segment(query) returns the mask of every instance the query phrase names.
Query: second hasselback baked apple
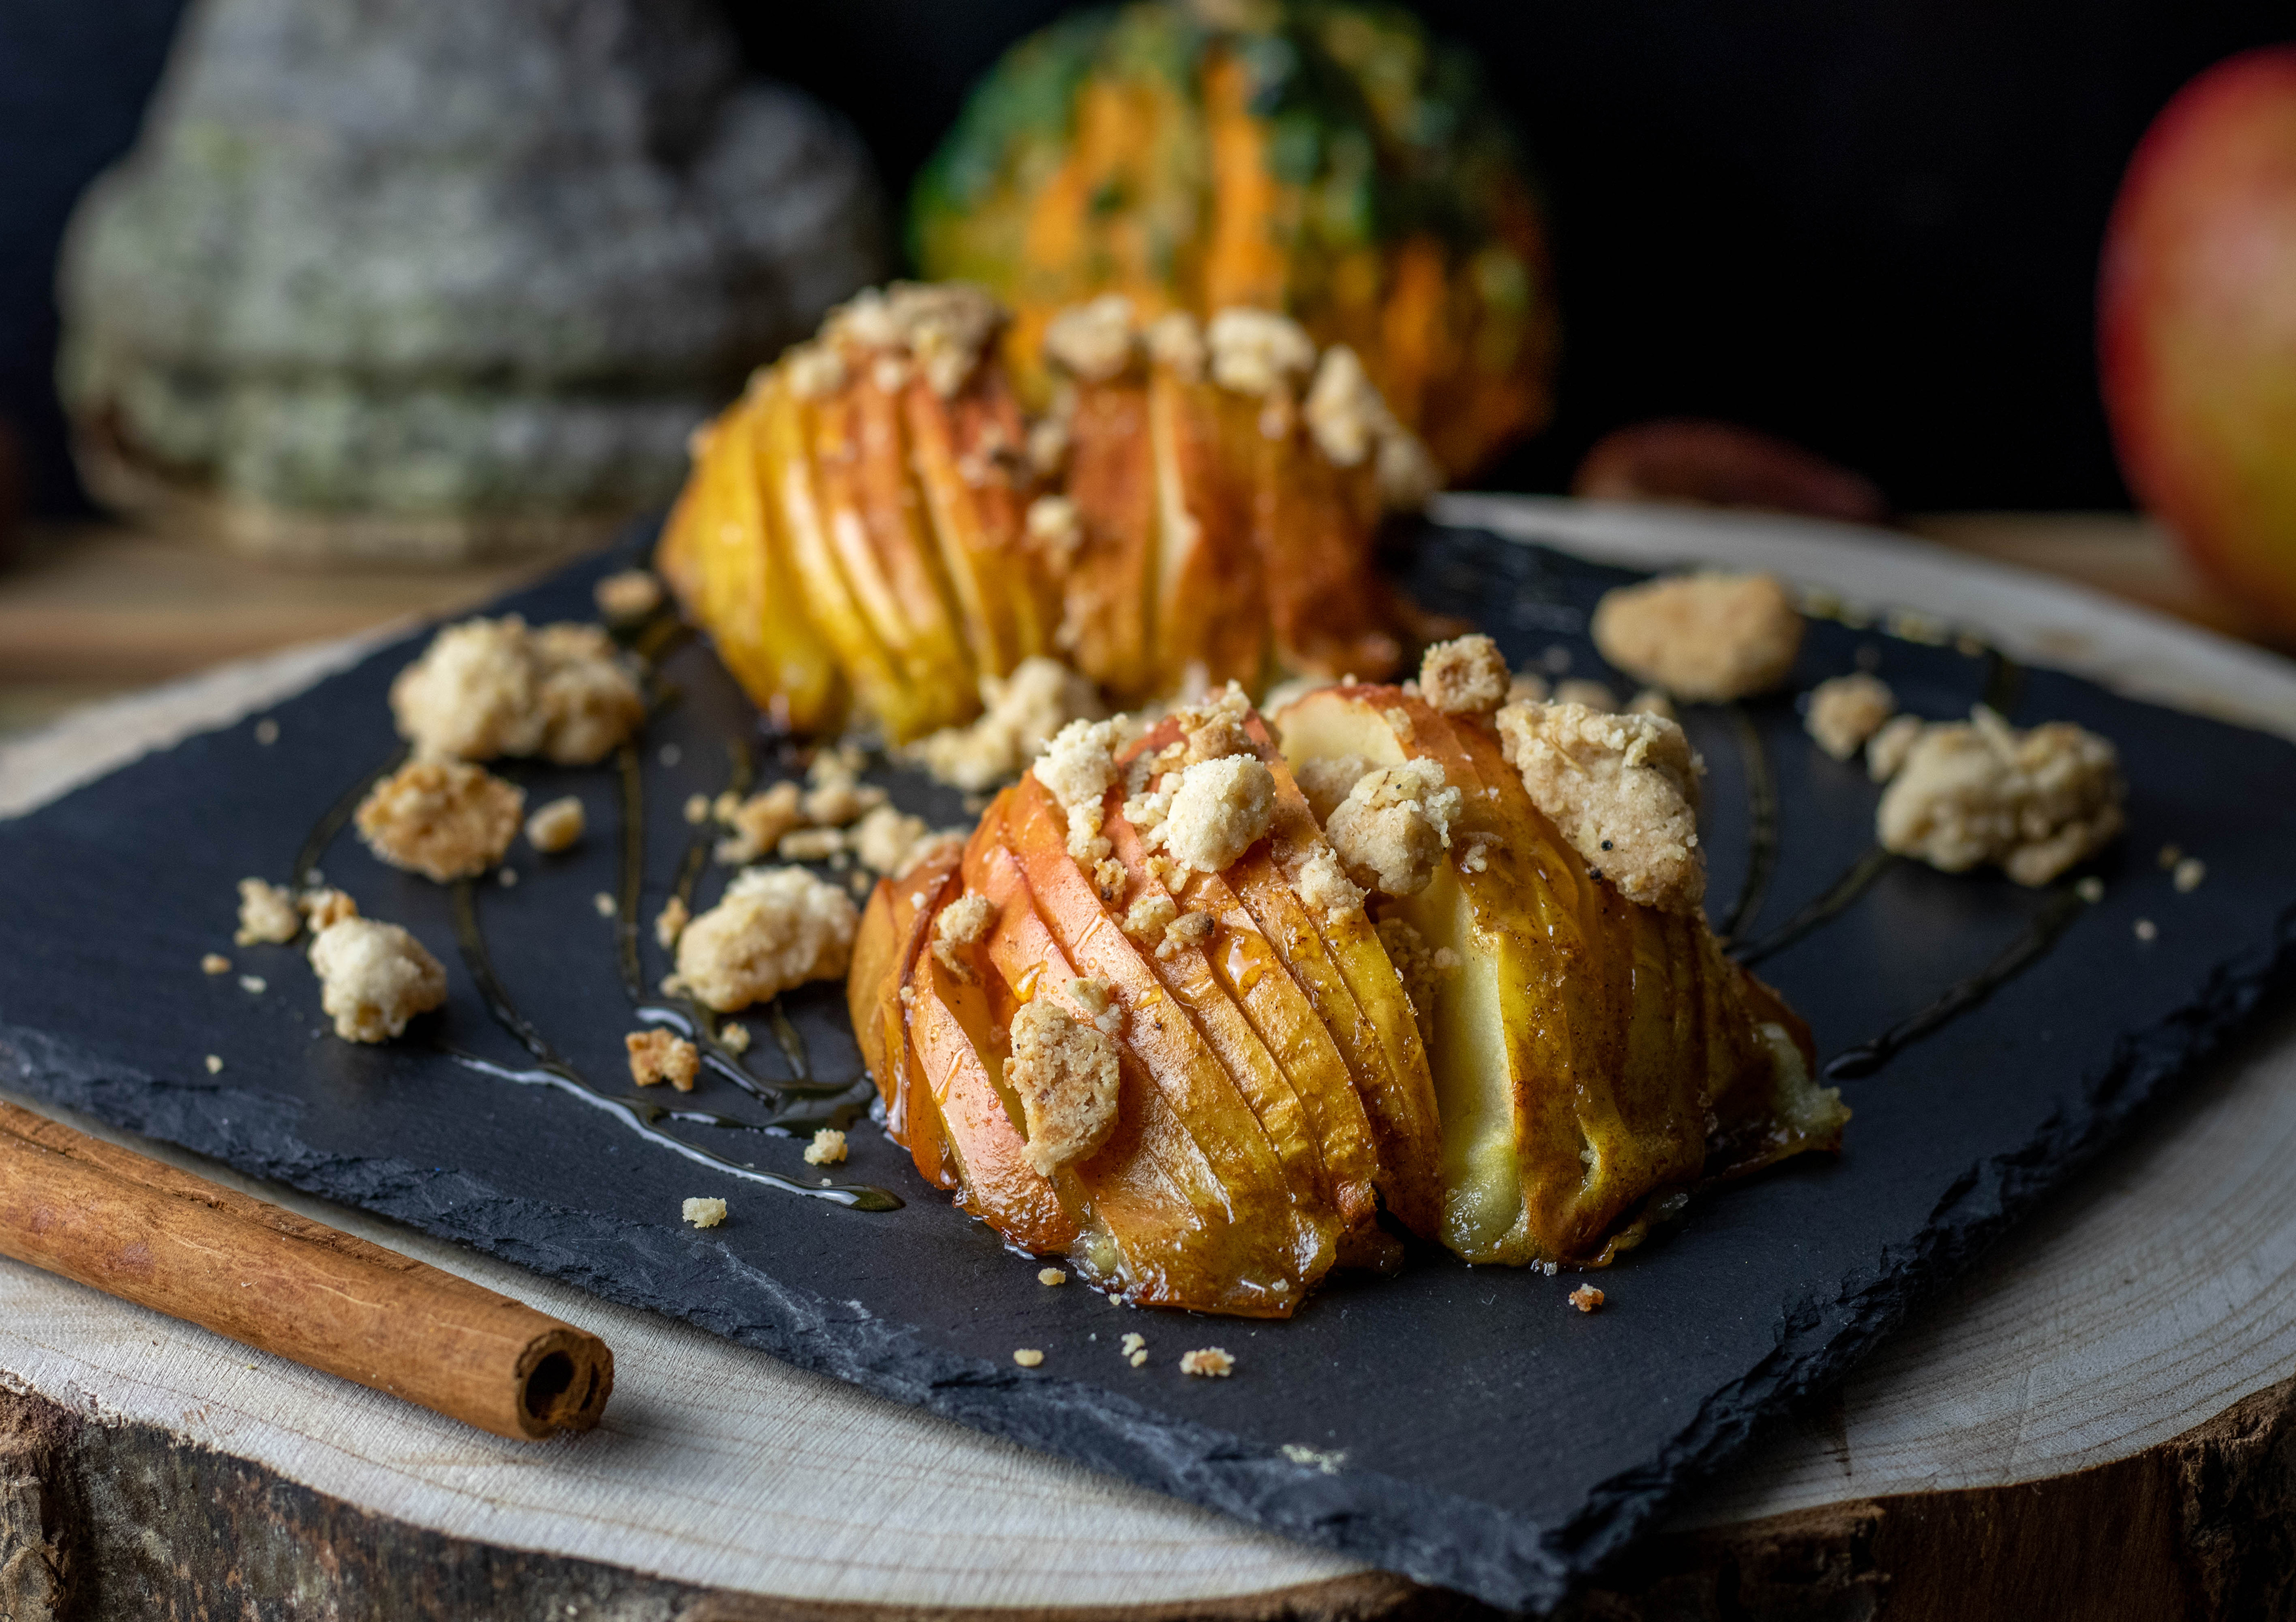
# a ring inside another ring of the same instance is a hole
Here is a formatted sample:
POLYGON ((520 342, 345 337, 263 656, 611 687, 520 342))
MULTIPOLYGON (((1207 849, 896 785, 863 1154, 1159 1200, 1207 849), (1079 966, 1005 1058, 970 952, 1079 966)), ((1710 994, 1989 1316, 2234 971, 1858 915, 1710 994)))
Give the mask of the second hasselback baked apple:
POLYGON ((1237 689, 1154 722, 1077 722, 988 811, 964 850, 876 887, 857 942, 848 1000, 896 1136, 924 1174, 1026 1251, 1067 1256, 1095 1284, 1128 1301, 1259 1316, 1289 1315, 1332 1265, 1392 1261, 1380 1214, 1475 1262, 1600 1267, 1706 1185, 1803 1150, 1836 1148, 1849 1112, 1811 1080, 1808 1031, 1768 990, 1722 956, 1698 908, 1703 869, 1684 836, 1695 764, 1673 722, 1555 704, 1506 704, 1506 669, 1483 638, 1433 649, 1416 685, 1324 688, 1263 722, 1237 689))

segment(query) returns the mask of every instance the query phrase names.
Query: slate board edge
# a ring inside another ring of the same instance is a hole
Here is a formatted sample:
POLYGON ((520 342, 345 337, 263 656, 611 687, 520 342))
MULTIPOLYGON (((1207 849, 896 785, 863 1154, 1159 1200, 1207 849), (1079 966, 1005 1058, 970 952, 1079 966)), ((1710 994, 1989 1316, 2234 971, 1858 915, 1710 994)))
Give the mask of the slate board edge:
MULTIPOLYGON (((726 1283, 769 1305, 763 1321, 626 1287, 584 1258, 625 1242, 616 1227, 565 1207, 504 1197, 467 1175, 316 1150, 279 1122, 248 1130, 276 1105, 218 1085, 167 1081, 102 1062, 45 1033, 0 1024, 0 1072, 19 1090, 308 1193, 372 1212, 627 1305, 681 1320, 814 1371, 1431 1584, 1461 1590, 1504 1609, 1545 1611, 1620 1552, 1750 1439, 1760 1421, 1838 1378, 1898 1324, 1921 1297, 1946 1282, 2096 1152, 2168 1080, 2223 1044, 2296 948, 2296 908, 2277 918, 2271 943, 2218 967, 2184 1008, 2145 1031, 2122 1034, 2102 1073, 2084 1080, 2081 1108, 2053 1116, 2021 1149, 1980 1161, 1957 1178, 1918 1233, 1841 1281, 1829 1299, 1808 1296, 1783 1313, 1773 1351, 1718 1393, 1652 1459, 1599 1485, 1578 1514, 1547 1528, 1484 1504, 1367 1471, 1331 1476, 1219 1430, 1153 1414, 1119 1396, 911 1344, 907 1331, 773 1278, 720 1250, 726 1283), (505 1211, 582 1234, 581 1242, 544 1251, 484 1218, 505 1211), (211 1104, 236 1095, 249 1102, 226 1118, 211 1104)), ((601 572, 642 551, 653 531, 648 523, 613 547, 525 589, 601 572)), ((365 654, 359 663, 391 655, 428 633, 424 627, 365 654)), ((1469 524, 1513 547, 1542 544, 1469 524)))

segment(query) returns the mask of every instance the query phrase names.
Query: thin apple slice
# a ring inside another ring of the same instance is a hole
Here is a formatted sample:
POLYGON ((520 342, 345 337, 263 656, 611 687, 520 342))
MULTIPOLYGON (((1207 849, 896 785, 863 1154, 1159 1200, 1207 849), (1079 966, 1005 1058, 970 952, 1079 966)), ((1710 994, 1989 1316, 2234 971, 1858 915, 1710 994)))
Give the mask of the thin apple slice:
POLYGON ((956 1187, 957 1169, 947 1155, 937 1105, 908 1039, 908 1026, 900 992, 915 976, 940 905, 958 885, 956 852, 935 856, 899 878, 881 879, 864 910, 856 936, 847 984, 849 1009, 857 1041, 885 1107, 887 1133, 909 1149, 921 1175, 940 1188, 956 1187))
POLYGON ((1065 489, 1082 528, 1079 546, 1063 581, 1064 616, 1062 634, 1070 658, 1122 704, 1152 696, 1162 684, 1153 659, 1157 494, 1144 387, 1136 379, 1078 385, 1070 425, 1073 449, 1065 489))
POLYGON ((1242 1276, 1275 1292, 1287 1313, 1332 1264, 1333 1239, 1329 1214, 1294 1202, 1278 1155, 1227 1072, 1188 1017, 1172 1000, 1066 851, 1066 818, 1042 783, 1031 774, 1009 792, 1002 839, 1026 873, 1045 919, 1067 955, 1084 973, 1107 980, 1128 1014, 1122 1045, 1138 1055, 1219 1178, 1234 1230, 1265 1248, 1265 1262, 1238 1265, 1242 1276))
POLYGON ((945 399, 922 375, 910 380, 901 397, 914 464, 945 572, 962 612, 964 626, 976 664, 983 674, 1004 676, 1023 658, 1049 651, 1054 621, 1040 570, 1025 540, 1025 513, 1032 485, 1025 472, 1025 425, 1000 370, 982 367, 956 396, 945 399))
POLYGON ((1160 361, 1151 367, 1145 400, 1156 489, 1156 551, 1153 630, 1156 664, 1168 691, 1188 682, 1216 693, 1232 680, 1257 689, 1267 667, 1269 640, 1267 595, 1252 542, 1250 498, 1221 443, 1222 421, 1216 389, 1160 361))

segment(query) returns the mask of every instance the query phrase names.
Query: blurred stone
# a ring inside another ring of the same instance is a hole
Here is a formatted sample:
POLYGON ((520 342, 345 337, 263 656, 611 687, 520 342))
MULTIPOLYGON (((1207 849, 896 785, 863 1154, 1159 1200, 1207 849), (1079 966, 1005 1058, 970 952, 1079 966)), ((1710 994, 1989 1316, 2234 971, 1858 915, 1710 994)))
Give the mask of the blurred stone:
POLYGON ((81 200, 59 271, 65 326, 59 379, 84 476, 98 498, 149 517, 194 523, 242 549, 274 555, 447 561, 578 543, 668 498, 684 478, 687 432, 737 389, 745 372, 808 331, 830 304, 882 274, 883 211, 861 144, 838 117, 789 88, 742 79, 735 44, 714 10, 694 0, 198 0, 186 18, 138 146, 81 200))
POLYGON ((1873 482, 1787 440, 1731 423, 1690 418, 1652 420, 1614 430, 1590 449, 1574 474, 1571 493, 1583 498, 1688 504, 1760 509, 1874 525, 1889 518, 1890 503, 1873 482))

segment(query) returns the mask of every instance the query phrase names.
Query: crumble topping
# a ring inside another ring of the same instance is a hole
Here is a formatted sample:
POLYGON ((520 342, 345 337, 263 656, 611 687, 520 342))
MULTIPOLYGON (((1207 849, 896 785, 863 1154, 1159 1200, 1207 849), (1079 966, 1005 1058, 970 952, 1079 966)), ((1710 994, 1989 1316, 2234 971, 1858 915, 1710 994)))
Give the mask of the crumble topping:
POLYGON ((980 792, 1019 774, 1073 720, 1100 720, 1106 712, 1094 683, 1065 664, 1040 655, 1022 660, 1008 678, 983 677, 980 682, 984 713, 971 725, 941 729, 918 741, 908 751, 936 779, 969 791, 980 792))
POLYGON ((2043 885, 2103 848, 2122 828, 2125 787, 2112 743, 2071 723, 2050 723, 2021 731, 1981 704, 1968 722, 1924 726, 1882 797, 1877 813, 1878 834, 1884 847, 1952 873, 1997 863, 2013 881, 2030 886, 2043 885))
POLYGON ((696 1044, 665 1029, 652 1028, 626 1034, 625 1041, 629 1072, 635 1083, 642 1088, 668 1082, 679 1091, 693 1091, 699 1074, 700 1057, 696 1044))
POLYGON ((1702 900, 1706 876, 1695 827, 1700 762, 1678 724, 1652 715, 1604 715, 1576 704, 1508 705, 1496 717, 1505 757, 1521 775, 1529 795, 1584 860, 1631 902, 1694 916, 1702 900))
POLYGON ((1513 677, 1495 642, 1486 635, 1468 635, 1431 646, 1423 656, 1419 673, 1420 691, 1430 706, 1447 714, 1487 715, 1496 712, 1508 696, 1513 677))
POLYGON ((1117 377, 1131 366, 1136 353, 1134 306, 1128 298, 1111 292, 1060 311, 1047 323, 1042 343, 1044 358, 1085 383, 1103 383, 1117 377))
POLYGON ((1897 709, 1894 693, 1888 684, 1867 673, 1860 672, 1829 679, 1810 692, 1805 729, 1824 752, 1837 761, 1848 761, 1891 719, 1897 709))
POLYGON ((971 375, 1004 320, 1003 311, 987 292, 966 284, 897 282, 883 290, 867 289, 832 312, 822 329, 821 338, 830 344, 889 351, 890 358, 914 363, 936 394, 945 399, 958 393, 971 375))
POLYGON ((1045 1354, 1042 1350, 1034 1348, 1019 1348, 1013 1353, 1013 1359, 1017 1365, 1026 1368, 1034 1368, 1041 1365, 1044 1361, 1045 1354))
POLYGON ((808 1165, 824 1165, 842 1163, 848 1157, 847 1137, 843 1131, 824 1127, 816 1130, 803 1153, 803 1157, 808 1165))
POLYGON ((1569 1305, 1583 1313, 1590 1313, 1604 1304, 1605 1297, 1603 1290, 1590 1285, 1581 1285, 1570 1292, 1566 1298, 1569 1305))
POLYGON ((654 929, 658 943, 666 951, 673 950, 691 918, 690 909, 683 896, 673 894, 667 901, 655 919, 654 929))
POLYGON ((712 808, 718 820, 733 831, 714 847, 715 860, 726 865, 743 865, 759 859, 776 847, 786 834, 801 826, 805 819, 801 808, 802 794, 796 784, 785 781, 728 804, 725 796, 712 808))
MULTIPOLYGON (((1038 1174, 1049 1177, 1062 1166, 1087 1157, 1107 1140, 1116 1124, 1119 1073, 1117 1048, 1109 1033, 1075 1019, 1049 999, 1039 998, 1024 1004, 1013 1018, 1005 1077, 1022 1105, 1027 1135, 1024 1156, 1038 1174)), ((1078 987, 1099 983, 1071 981, 1071 993, 1078 987)))
POLYGON ((500 860, 519 830, 524 803, 524 791, 476 766, 455 760, 417 759, 376 785, 358 807, 354 819, 361 837, 381 861, 442 883, 475 876, 500 860))
POLYGON ((846 850, 846 836, 842 830, 835 828, 803 827, 784 835, 775 848, 775 855, 783 861, 822 861, 842 858, 846 850))
POLYGON ((1123 921, 1125 934, 1137 943, 1153 946, 1164 939, 1168 929, 1179 916, 1179 907, 1169 894, 1160 889, 1147 889, 1131 904, 1123 921))
POLYGON ((322 1006, 340 1038, 358 1042, 379 1042, 399 1035, 413 1017, 442 1005, 447 993, 444 967, 412 935, 400 926, 373 919, 354 917, 340 919, 322 931, 311 947, 310 961, 322 984, 322 1006))
POLYGON ((1606 592, 1592 617, 1592 636, 1605 660, 1617 668, 1683 699, 1723 701, 1765 691, 1784 680, 1800 646, 1804 622, 1785 588, 1774 577, 1706 572, 1658 579, 1606 592))
POLYGON ((243 991, 251 995, 260 995, 267 990, 267 982, 264 977, 254 975, 243 975, 239 977, 239 984, 243 991))
POLYGON ((315 936, 335 922, 359 915, 358 904, 348 893, 338 888, 327 887, 307 891, 298 898, 298 904, 308 927, 315 936))
POLYGON ((1048 480, 1057 478, 1065 466, 1071 449, 1071 432, 1066 417, 1057 413, 1037 419, 1028 430, 1025 445, 1025 456, 1029 468, 1041 478, 1048 480))
POLYGON ((1179 913, 1167 925, 1155 949, 1155 955, 1167 962, 1185 951, 1201 947, 1211 939, 1216 930, 1216 921, 1210 914, 1198 912, 1179 913))
POLYGON ((1234 392, 1263 396, 1283 392, 1314 368, 1317 356, 1313 341, 1298 323, 1273 311, 1238 307, 1221 310, 1211 318, 1205 334, 1211 378, 1219 385, 1234 392))
POLYGON ((1037 1278, 1039 1284, 1047 1287, 1055 1287, 1066 1283, 1068 1276, 1063 1270, 1048 1266, 1038 1270, 1037 1278))
POLYGON ((292 941, 301 931, 304 923, 289 889, 251 877, 239 882, 238 926, 234 935, 234 944, 243 946, 259 943, 283 943, 292 941))
POLYGON ((752 1040, 751 1033, 746 1025, 734 1021, 727 1021, 722 1025, 718 1033, 718 1041, 727 1050, 736 1055, 743 1054, 750 1049, 752 1040))
POLYGON ((1209 357, 1202 327, 1192 314, 1178 309, 1166 313, 1148 324, 1142 339, 1151 358, 1188 382, 1200 381, 1204 373, 1209 357))
POLYGON ((1337 466, 1356 467, 1371 457, 1383 501, 1392 509, 1419 506, 1441 484, 1440 473, 1423 445, 1396 419, 1352 349, 1337 343, 1324 351, 1302 408, 1302 416, 1320 450, 1337 466))
POLYGON ((1366 893, 1347 877, 1337 853, 1328 845, 1321 845, 1300 865, 1294 885, 1302 903, 1323 911, 1328 921, 1337 924, 1362 908, 1366 893))
POLYGON ((684 1200, 681 1210, 681 1220, 699 1229, 713 1228, 724 1223, 727 1214, 727 1205, 726 1199, 715 1198, 689 1198, 684 1200))
POLYGON ((1164 851, 1176 861, 1201 872, 1218 872, 1231 865, 1269 830, 1275 810, 1274 778, 1256 754, 1239 754, 1193 763, 1183 772, 1164 821, 1157 830, 1164 851))
POLYGON ((910 866, 909 856, 915 846, 929 836, 923 819, 903 812, 890 805, 881 805, 868 812, 849 834, 849 844, 856 858, 865 866, 882 874, 893 875, 910 866))
POLYGON ((521 616, 474 619, 443 628, 421 656, 399 673, 390 689, 390 704, 399 732, 413 743, 418 755, 476 761, 539 754, 559 764, 592 765, 627 739, 644 717, 644 698, 606 632, 597 626, 564 622, 530 630, 521 616))
POLYGON ((842 359, 828 344, 814 342, 793 346, 785 353, 780 366, 791 394, 800 400, 817 400, 837 392, 844 387, 848 374, 842 359))
POLYGON ((554 854, 568 850, 581 839, 587 825, 584 804, 577 796, 568 795, 547 803, 534 812, 527 820, 525 830, 529 844, 538 852, 554 854))
POLYGON ((209 952, 201 957, 200 966, 203 973, 210 976, 220 976, 230 972, 233 967, 232 960, 219 953, 209 952))
POLYGON ((1035 762, 1032 770, 1061 805, 1067 818, 1069 854, 1079 862, 1095 863, 1108 856, 1111 846, 1101 832, 1104 818, 1103 801, 1107 789, 1116 779, 1114 752, 1123 742, 1119 721, 1077 720, 1065 726, 1035 762))
POLYGON ((602 577, 594 587, 594 599, 601 614, 610 624, 627 625, 646 619, 662 605, 663 590, 660 581, 649 571, 633 568, 602 577))
POLYGON ((1899 715, 1883 724, 1866 743, 1866 755, 1869 778, 1875 782, 1888 782, 1901 770, 1927 723, 1915 715, 1899 715))
POLYGON ((1367 759, 1354 753, 1302 762, 1295 770, 1295 778, 1319 826, 1328 822, 1330 816, 1362 778, 1373 770, 1367 759))
POLYGON ((1399 897, 1416 894, 1431 882, 1436 864, 1450 844, 1449 827, 1464 803, 1459 790, 1447 786, 1442 767, 1435 762, 1420 757, 1398 766, 1371 770, 1357 781, 1326 821, 1326 835, 1349 877, 1357 885, 1399 897))
POLYGON ((689 922, 677 943, 676 974, 697 999, 718 1013, 733 1012, 811 980, 840 976, 846 972, 859 915, 846 892, 799 867, 748 869, 734 879, 718 903, 689 922))
POLYGON ((969 951, 987 938, 997 917, 997 907, 984 895, 966 891, 943 909, 934 921, 931 950, 936 961, 955 977, 968 984, 977 977, 969 951))
POLYGON ((1184 1374, 1205 1378, 1231 1376, 1235 1365, 1236 1359, 1225 1349, 1217 1346, 1184 1352, 1179 1360, 1179 1367, 1184 1374))

